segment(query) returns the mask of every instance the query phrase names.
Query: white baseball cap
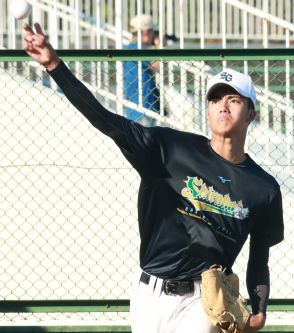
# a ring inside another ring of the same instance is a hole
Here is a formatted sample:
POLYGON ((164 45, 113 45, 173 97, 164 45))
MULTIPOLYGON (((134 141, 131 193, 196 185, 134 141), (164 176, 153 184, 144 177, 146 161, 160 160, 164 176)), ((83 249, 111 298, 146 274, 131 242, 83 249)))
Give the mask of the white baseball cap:
POLYGON ((206 96, 208 100, 213 91, 219 86, 224 84, 230 86, 238 92, 241 96, 249 98, 252 102, 255 109, 256 105, 256 92, 250 76, 236 71, 231 69, 223 69, 223 71, 218 74, 214 76, 208 81, 207 88, 207 92, 206 96))
POLYGON ((141 14, 143 15, 133 17, 130 22, 130 26, 131 32, 136 32, 140 30, 142 31, 146 31, 150 29, 154 29, 154 26, 153 21, 151 16, 147 14, 141 14))

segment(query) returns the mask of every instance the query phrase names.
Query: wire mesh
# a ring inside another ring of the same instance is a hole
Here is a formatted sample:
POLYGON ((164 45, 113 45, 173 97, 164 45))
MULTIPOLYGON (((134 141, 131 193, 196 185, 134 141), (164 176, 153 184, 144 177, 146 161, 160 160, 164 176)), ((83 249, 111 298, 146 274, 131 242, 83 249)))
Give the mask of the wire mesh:
MULTIPOLYGON (((41 68, 30 62, 11 62, 0 63, 0 239, 0 298, 5 300, 96 299, 124 299, 129 297, 133 269, 138 265, 137 194, 139 176, 131 167, 111 140, 93 128, 83 116, 71 106, 61 91, 41 68)), ((116 62, 67 62, 69 66, 109 111, 125 114, 128 109, 135 110, 139 115, 138 121, 150 126, 169 126, 210 136, 206 119, 205 87, 208 78, 219 71, 225 63, 219 61, 185 61, 172 60, 158 62, 158 72, 146 72, 151 69, 133 60, 129 65, 137 72, 136 85, 127 82, 125 63, 116 62), (142 77, 147 73, 147 80, 154 80, 155 88, 147 93, 158 98, 158 110, 152 110, 145 103, 138 88, 147 85, 146 80, 140 76, 140 65, 142 77), (127 92, 135 87, 133 93, 127 96, 127 92)), ((293 281, 294 267, 293 196, 294 192, 293 169, 293 76, 291 62, 278 61, 227 61, 226 66, 251 74, 257 89, 257 118, 250 127, 246 148, 253 159, 277 178, 281 186, 283 197, 285 228, 285 241, 270 250, 271 298, 294 298, 293 281)), ((234 267, 242 280, 241 292, 246 298, 245 273, 249 247, 246 243, 234 267)))

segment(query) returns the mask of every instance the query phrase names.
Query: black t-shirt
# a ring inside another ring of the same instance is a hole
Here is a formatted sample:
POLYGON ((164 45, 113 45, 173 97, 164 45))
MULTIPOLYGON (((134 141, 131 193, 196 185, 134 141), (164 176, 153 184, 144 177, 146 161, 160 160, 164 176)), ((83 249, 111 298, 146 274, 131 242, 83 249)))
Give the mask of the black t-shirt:
POLYGON ((243 163, 233 164, 225 160, 213 151, 206 137, 162 127, 146 128, 131 122, 128 126, 127 135, 132 153, 122 150, 126 157, 138 171, 142 179, 139 191, 138 207, 141 242, 140 257, 141 267, 151 274, 165 278, 186 278, 198 276, 203 270, 216 263, 228 267, 232 266, 249 234, 258 242, 264 242, 271 246, 283 240, 283 225, 281 195, 278 183, 248 156, 243 163))
POLYGON ((213 264, 220 264, 230 268, 250 233, 252 243, 261 243, 271 246, 283 240, 283 224, 281 195, 278 183, 248 156, 243 163, 233 164, 223 159, 211 149, 208 139, 202 136, 162 127, 147 128, 106 110, 94 97, 72 74, 62 62, 55 70, 50 73, 67 97, 94 126, 114 140, 128 160, 141 176, 141 181, 138 198, 138 214, 141 243, 140 250, 140 266, 149 273, 162 278, 181 279, 200 277, 201 272, 213 264))

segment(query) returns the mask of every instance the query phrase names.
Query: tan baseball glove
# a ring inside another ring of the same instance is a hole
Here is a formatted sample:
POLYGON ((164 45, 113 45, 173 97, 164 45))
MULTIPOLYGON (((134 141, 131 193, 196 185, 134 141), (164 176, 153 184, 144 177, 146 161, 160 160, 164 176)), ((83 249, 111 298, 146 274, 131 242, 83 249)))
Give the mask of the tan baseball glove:
POLYGON ((220 328, 221 332, 230 333, 239 333, 243 332, 250 315, 250 313, 246 306, 246 301, 239 296, 239 281, 238 276, 234 273, 227 275, 222 267, 214 264, 209 270, 202 272, 202 279, 201 294, 203 307, 205 311, 212 323, 220 328))

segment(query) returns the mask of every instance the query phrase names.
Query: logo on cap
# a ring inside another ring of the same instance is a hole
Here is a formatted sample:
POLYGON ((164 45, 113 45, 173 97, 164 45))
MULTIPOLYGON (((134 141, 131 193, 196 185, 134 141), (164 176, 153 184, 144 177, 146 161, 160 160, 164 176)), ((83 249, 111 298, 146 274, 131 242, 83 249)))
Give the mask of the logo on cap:
POLYGON ((223 69, 223 71, 209 79, 207 86, 207 92, 206 96, 208 100, 215 88, 217 88, 219 84, 225 84, 230 86, 238 92, 241 96, 245 97, 250 98, 255 108, 256 105, 256 92, 250 76, 246 74, 241 73, 231 69, 223 69))
POLYGON ((232 75, 227 73, 228 72, 223 72, 220 74, 220 78, 226 81, 227 82, 233 81, 232 80, 232 75))

